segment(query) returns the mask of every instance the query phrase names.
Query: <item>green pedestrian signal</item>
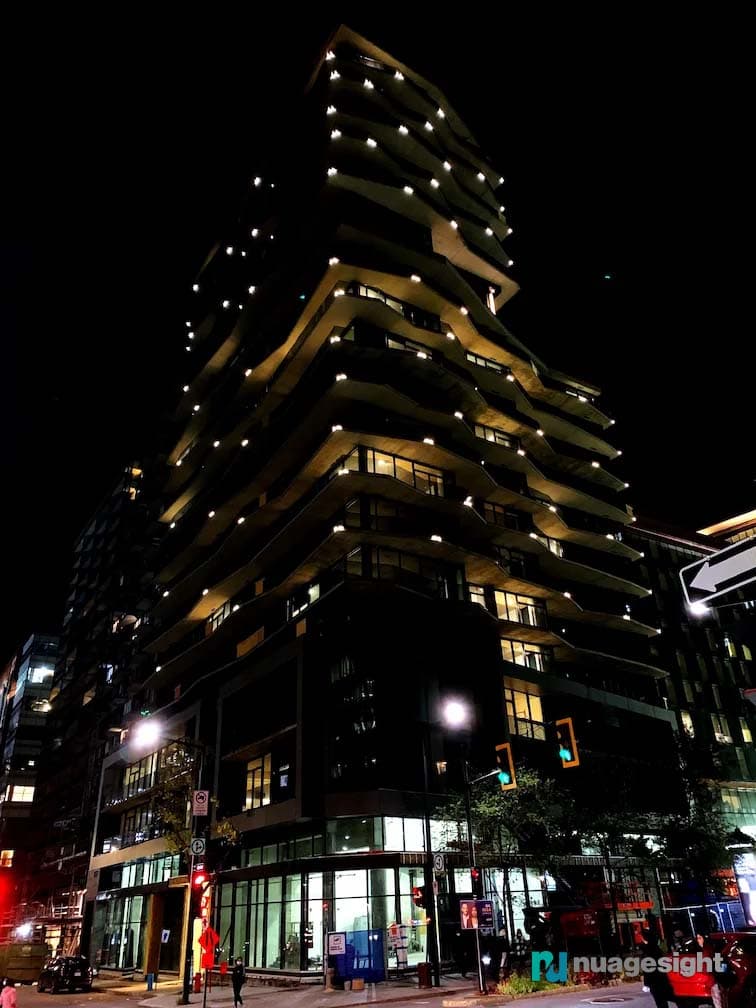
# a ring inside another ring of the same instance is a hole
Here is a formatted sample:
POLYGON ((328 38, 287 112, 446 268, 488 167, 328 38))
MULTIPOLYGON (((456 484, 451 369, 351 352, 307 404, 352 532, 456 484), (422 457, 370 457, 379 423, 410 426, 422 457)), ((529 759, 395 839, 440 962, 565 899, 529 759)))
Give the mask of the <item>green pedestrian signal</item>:
POLYGON ((497 777, 502 791, 507 791, 517 788, 516 776, 511 747, 511 743, 507 742, 496 746, 496 758, 499 769, 497 773, 497 777))

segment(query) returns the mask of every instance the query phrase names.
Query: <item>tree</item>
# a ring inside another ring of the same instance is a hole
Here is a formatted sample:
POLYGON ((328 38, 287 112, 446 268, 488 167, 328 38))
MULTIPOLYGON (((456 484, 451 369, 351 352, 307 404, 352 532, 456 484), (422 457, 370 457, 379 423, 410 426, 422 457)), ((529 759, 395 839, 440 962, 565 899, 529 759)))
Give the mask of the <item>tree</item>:
MULTIPOLYGON (((526 853, 546 863, 556 855, 565 852, 570 842, 570 801, 554 780, 542 777, 534 770, 523 768, 518 771, 516 790, 501 792, 493 777, 472 786, 471 807, 474 834, 477 848, 483 857, 506 859, 526 853)), ((435 817, 447 824, 445 840, 448 846, 466 850, 466 829, 462 827, 466 819, 464 796, 454 793, 436 810, 435 817)))

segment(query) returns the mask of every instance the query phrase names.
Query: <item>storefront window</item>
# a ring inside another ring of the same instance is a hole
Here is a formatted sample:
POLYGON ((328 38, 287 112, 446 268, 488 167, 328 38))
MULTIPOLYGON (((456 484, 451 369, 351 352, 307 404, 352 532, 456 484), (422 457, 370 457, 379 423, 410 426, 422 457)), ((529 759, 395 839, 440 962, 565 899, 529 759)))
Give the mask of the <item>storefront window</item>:
POLYGON ((267 918, 265 930, 265 967, 277 969, 282 968, 281 959, 281 893, 282 881, 281 877, 268 879, 267 905, 267 918))
POLYGON ((307 970, 320 971, 323 967, 323 915, 322 911, 323 877, 321 873, 310 873, 308 877, 308 896, 306 926, 311 937, 311 947, 306 947, 306 966, 307 970))
POLYGON ((337 853, 346 852, 366 852, 372 850, 380 850, 382 846, 380 838, 380 819, 369 818, 353 819, 330 820, 327 825, 327 831, 328 851, 337 853))

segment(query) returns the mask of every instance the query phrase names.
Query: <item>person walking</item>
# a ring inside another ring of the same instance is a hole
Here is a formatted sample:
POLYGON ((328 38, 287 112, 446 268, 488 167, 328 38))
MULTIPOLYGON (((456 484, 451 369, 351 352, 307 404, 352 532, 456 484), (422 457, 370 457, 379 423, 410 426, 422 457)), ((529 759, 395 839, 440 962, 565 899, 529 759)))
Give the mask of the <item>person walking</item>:
MULTIPOLYGON (((241 988, 246 980, 245 969, 243 961, 240 957, 236 957, 231 976, 234 999, 234 1007, 243 1005, 241 993, 241 988)), ((7 1008, 3 1004, 0 1008, 7 1008)))
POLYGON ((668 1002, 676 1000, 667 973, 659 971, 658 964, 662 952, 655 935, 648 929, 644 929, 642 933, 643 942, 640 949, 643 960, 647 958, 654 960, 654 969, 650 972, 644 973, 643 980, 644 984, 649 990, 654 1000, 656 1008, 668 1008, 668 1002))

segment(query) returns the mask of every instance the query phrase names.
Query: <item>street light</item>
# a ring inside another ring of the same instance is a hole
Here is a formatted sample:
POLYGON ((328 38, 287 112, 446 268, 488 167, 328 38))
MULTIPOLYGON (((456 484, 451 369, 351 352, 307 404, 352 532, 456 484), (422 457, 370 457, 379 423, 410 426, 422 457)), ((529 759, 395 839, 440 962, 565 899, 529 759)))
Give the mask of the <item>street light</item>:
MULTIPOLYGON (((466 755, 462 755, 462 763, 466 820, 471 876, 476 868, 475 847, 474 843, 470 792, 471 786, 466 755)), ((464 727, 468 727, 471 721, 471 713, 469 707, 461 701, 450 699, 444 705, 442 712, 444 722, 451 730, 458 730, 464 727)), ((483 972, 479 929, 475 928, 476 955, 479 990, 481 994, 487 993, 483 972)))
MULTIPOLYGON (((196 790, 201 790, 204 758, 207 747, 201 742, 183 738, 179 739, 169 738, 164 735, 165 727, 160 721, 144 720, 137 725, 131 738, 132 745, 138 749, 145 749, 166 743, 173 743, 198 750, 199 754, 197 773, 196 790)), ((179 1004, 186 1005, 190 1004, 191 980, 193 961, 193 914, 192 883, 194 876, 194 854, 189 844, 189 859, 187 911, 185 921, 184 943, 185 947, 185 959, 182 992, 179 1004)), ((194 812, 194 802, 192 802, 192 811, 190 839, 195 836, 197 824, 197 818, 194 812)))

